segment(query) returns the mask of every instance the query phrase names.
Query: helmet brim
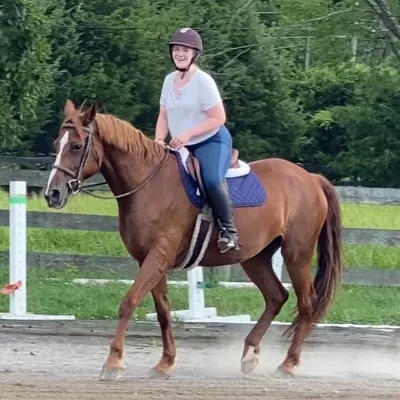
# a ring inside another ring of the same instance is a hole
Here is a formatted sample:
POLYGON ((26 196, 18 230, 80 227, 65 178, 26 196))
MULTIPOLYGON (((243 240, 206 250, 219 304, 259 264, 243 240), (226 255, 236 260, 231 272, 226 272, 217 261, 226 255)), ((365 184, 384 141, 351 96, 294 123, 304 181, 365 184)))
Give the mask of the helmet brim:
POLYGON ((169 47, 172 47, 174 45, 180 45, 186 47, 191 48, 199 52, 200 54, 200 49, 197 48, 197 47, 189 45, 187 43, 176 41, 172 41, 174 42, 169 42, 169 47))

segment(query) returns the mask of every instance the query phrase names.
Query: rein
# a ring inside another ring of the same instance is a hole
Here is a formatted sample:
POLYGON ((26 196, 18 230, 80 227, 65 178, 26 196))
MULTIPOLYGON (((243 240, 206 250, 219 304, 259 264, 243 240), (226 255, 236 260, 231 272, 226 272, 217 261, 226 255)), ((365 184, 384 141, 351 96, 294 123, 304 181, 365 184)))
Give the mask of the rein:
MULTIPOLYGON (((169 151, 166 151, 164 158, 151 174, 138 186, 134 189, 128 192, 119 195, 103 196, 97 195, 92 193, 86 189, 107 184, 107 180, 99 183, 82 184, 82 172, 89 155, 93 149, 95 150, 96 161, 99 160, 96 149, 93 148, 93 134, 91 128, 83 127, 84 131, 88 133, 88 135, 84 145, 84 152, 79 164, 78 171, 75 173, 70 169, 61 165, 54 165, 51 167, 59 170, 74 178, 67 182, 67 185, 73 195, 83 192, 93 197, 104 199, 119 199, 133 194, 142 188, 145 184, 149 182, 154 175, 159 171, 166 162, 169 155, 169 151)), ((73 124, 67 124, 62 125, 62 128, 75 128, 73 124)))

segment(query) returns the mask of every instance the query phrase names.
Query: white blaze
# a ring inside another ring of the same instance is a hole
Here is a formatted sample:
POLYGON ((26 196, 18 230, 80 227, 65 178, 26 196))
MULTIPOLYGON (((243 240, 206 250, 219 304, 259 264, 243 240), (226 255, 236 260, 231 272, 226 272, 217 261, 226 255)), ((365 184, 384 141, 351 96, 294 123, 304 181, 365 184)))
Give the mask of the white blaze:
POLYGON ((63 150, 69 139, 69 131, 66 131, 62 137, 60 141, 60 146, 58 154, 57 154, 54 166, 51 171, 49 177, 46 188, 45 195, 48 195, 49 189, 52 181, 57 171, 57 170, 56 166, 60 165, 63 150))

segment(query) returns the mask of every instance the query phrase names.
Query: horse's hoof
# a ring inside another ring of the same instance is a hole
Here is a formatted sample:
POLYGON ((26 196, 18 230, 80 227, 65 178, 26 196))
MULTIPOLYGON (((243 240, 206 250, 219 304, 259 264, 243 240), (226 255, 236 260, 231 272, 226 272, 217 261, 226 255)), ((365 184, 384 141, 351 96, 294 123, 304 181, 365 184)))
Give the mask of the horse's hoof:
POLYGON ((259 362, 259 360, 257 356, 253 354, 254 355, 245 355, 247 356, 243 358, 241 362, 241 372, 245 375, 247 375, 254 371, 254 369, 258 366, 259 362))
POLYGON ((117 367, 103 366, 101 373, 100 371, 99 379, 102 381, 112 381, 116 380, 120 378, 122 373, 122 369, 121 367, 117 367))
POLYGON ((277 368, 273 375, 276 378, 293 378, 295 377, 294 372, 294 368, 292 368, 285 366, 281 366, 277 368))
POLYGON ((153 376, 153 377, 163 379, 168 379, 174 371, 176 366, 176 362, 170 365, 165 365, 164 363, 160 362, 152 368, 153 376))
POLYGON ((159 370, 154 367, 153 367, 151 372, 151 376, 152 378, 161 380, 165 380, 169 379, 171 374, 167 371, 159 370))

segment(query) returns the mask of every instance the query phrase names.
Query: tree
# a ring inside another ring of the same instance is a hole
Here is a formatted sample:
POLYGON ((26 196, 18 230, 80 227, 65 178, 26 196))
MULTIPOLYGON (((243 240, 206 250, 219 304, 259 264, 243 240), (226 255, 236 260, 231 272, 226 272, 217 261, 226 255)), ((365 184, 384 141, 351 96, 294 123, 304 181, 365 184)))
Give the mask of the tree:
POLYGON ((49 40, 52 16, 45 13, 49 2, 42 0, 4 0, 0 7, 0 75, 6 78, 0 81, 0 145, 3 151, 11 151, 18 148, 20 152, 28 149, 32 139, 32 132, 37 132, 47 116, 46 98, 54 88, 53 81, 53 76, 56 65, 49 61, 51 56, 51 46, 49 40))

